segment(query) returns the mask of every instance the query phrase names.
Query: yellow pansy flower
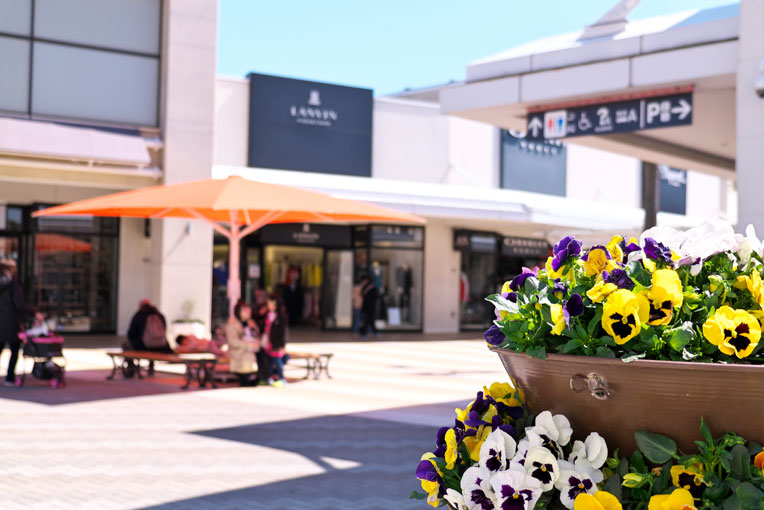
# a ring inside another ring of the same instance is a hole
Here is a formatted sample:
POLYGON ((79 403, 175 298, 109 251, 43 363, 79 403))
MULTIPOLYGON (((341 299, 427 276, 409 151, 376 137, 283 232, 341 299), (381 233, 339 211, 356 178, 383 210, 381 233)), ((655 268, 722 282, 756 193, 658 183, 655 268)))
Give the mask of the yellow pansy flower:
POLYGON ((763 477, 764 475, 764 449, 762 449, 762 451, 758 453, 757 454, 754 458, 754 464, 756 468, 761 470, 763 477))
POLYGON ((698 510, 694 505, 694 500, 690 492, 684 489, 675 489, 670 495, 656 495, 651 497, 648 504, 648 510, 698 510))
POLYGON ((677 272, 671 269, 661 269, 655 271, 652 275, 652 286, 647 296, 650 301, 649 324, 654 325, 666 325, 670 323, 673 316, 673 310, 681 306, 683 301, 683 290, 681 281, 677 272))
POLYGON ((594 494, 582 493, 578 495, 574 501, 574 510, 622 510, 622 506, 618 499, 611 493, 604 491, 599 491, 594 494))
POLYGON ((450 429, 446 431, 444 438, 446 446, 446 450, 444 456, 446 463, 446 469, 452 470, 458 458, 456 437, 454 429, 450 429))
POLYGON ((586 276, 590 277, 601 274, 604 270, 611 271, 618 267, 614 260, 613 261, 607 248, 602 246, 598 246, 591 249, 586 255, 586 259, 583 264, 586 276))
POLYGON ((647 321, 649 312, 649 305, 646 299, 626 289, 621 289, 612 293, 607 299, 603 307, 603 312, 601 323, 604 330, 613 337, 616 343, 621 345, 627 342, 638 334, 642 323, 647 321))
POLYGON ((597 303, 602 301, 608 296, 612 293, 619 289, 615 284, 611 283, 605 283, 603 279, 598 279, 594 286, 586 292, 587 297, 593 302, 597 303))
POLYGON ((492 431, 492 427, 485 425, 481 425, 477 430, 476 435, 472 436, 468 436, 463 439, 463 443, 466 446, 472 460, 477 463, 480 459, 480 450, 483 444, 492 431))
POLYGON ((550 307, 551 314, 551 318, 554 324, 550 334, 556 335, 560 335, 564 331, 566 327, 566 323, 564 318, 563 309, 562 305, 558 304, 552 304, 550 307))
POLYGON ((677 465, 672 467, 670 471, 673 485, 679 488, 689 490, 694 497, 700 497, 706 486, 700 466, 693 465, 689 466, 677 465))
POLYGON ((615 261, 619 262, 623 262, 623 257, 624 253, 620 245, 624 240, 623 236, 618 235, 614 235, 611 239, 606 246, 611 256, 615 261))
POLYGON ((513 384, 506 382, 494 382, 488 387, 484 387, 484 394, 499 402, 511 407, 519 407, 523 403, 514 396, 517 391, 518 397, 523 398, 522 390, 513 386, 513 384))
POLYGON ((717 346, 721 352, 727 355, 734 355, 741 359, 751 354, 758 344, 761 336, 761 328, 758 320, 745 310, 733 309, 727 306, 721 306, 703 325, 703 335, 710 343, 717 346))
POLYGON ((738 277, 737 281, 733 286, 740 289, 747 289, 755 299, 759 306, 764 306, 764 289, 762 285, 762 281, 758 271, 754 270, 750 276, 743 275, 738 277))
POLYGON ((561 278, 567 279, 571 276, 571 272, 569 268, 564 265, 560 266, 557 271, 554 270, 552 265, 553 257, 549 256, 545 264, 545 267, 548 277, 552 279, 561 278))

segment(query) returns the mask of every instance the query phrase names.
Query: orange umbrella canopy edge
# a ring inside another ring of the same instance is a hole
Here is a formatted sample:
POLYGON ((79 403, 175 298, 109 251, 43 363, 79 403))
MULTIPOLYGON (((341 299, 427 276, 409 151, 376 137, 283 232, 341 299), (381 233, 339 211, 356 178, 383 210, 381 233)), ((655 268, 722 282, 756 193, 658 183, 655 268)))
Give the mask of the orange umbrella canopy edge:
POLYGON ((337 222, 390 221, 414 223, 425 223, 424 219, 418 216, 373 204, 334 197, 326 194, 283 185, 254 181, 237 176, 232 176, 225 179, 210 179, 167 185, 161 185, 102 196, 46 209, 36 212, 34 216, 89 214, 100 216, 158 217, 192 218, 231 223, 232 217, 241 225, 256 223, 267 214, 271 217, 270 223, 297 222, 337 222))

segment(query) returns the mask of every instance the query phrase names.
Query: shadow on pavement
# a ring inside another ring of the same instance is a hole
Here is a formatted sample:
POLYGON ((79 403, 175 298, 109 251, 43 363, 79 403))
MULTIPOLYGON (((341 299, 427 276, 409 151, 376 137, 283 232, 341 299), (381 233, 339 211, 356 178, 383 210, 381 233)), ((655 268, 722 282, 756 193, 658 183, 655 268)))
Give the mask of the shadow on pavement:
POLYGON ((356 510, 427 509, 425 502, 407 499, 412 490, 420 488, 414 473, 421 455, 434 447, 436 428, 432 426, 415 425, 362 417, 342 415, 330 416, 195 432, 200 435, 293 452, 306 457, 325 470, 322 474, 295 478, 279 482, 209 495, 150 507, 157 510, 175 510, 199 508, 232 509, 267 509, 356 510))
POLYGON ((71 371, 66 374, 66 387, 62 389, 54 389, 50 386, 49 381, 39 380, 27 374, 24 387, 8 387, 0 386, 0 400, 5 399, 50 405, 58 405, 96 401, 100 400, 155 395, 185 391, 195 391, 197 387, 193 385, 187 390, 180 390, 183 378, 177 375, 158 374, 152 378, 138 379, 122 379, 119 375, 113 380, 104 380, 111 370, 89 370, 87 371, 71 371))

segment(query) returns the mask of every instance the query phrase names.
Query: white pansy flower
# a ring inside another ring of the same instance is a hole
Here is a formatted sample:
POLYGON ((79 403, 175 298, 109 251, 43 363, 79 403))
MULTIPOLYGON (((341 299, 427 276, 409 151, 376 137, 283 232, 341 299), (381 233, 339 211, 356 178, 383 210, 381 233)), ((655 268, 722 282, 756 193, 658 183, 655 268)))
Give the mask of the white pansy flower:
POLYGON ((509 470, 515 470, 524 472, 525 470, 524 466, 527 454, 531 447, 530 441, 526 438, 523 438, 517 445, 517 451, 515 455, 511 458, 509 465, 509 470))
POLYGON ((496 497, 491 482, 493 473, 484 467, 474 466, 467 469, 462 477, 461 484, 463 498, 465 507, 469 510, 482 510, 485 508, 492 508, 496 507, 496 497))
POLYGON ((560 501, 567 509, 574 509, 574 500, 579 494, 586 493, 592 494, 598 490, 597 486, 594 482, 587 474, 572 470, 562 470, 555 486, 560 492, 560 501))
POLYGON ((548 411, 544 411, 537 416, 533 427, 526 428, 526 435, 532 446, 544 446, 554 453, 558 458, 562 458, 562 447, 569 443, 573 431, 567 418, 563 415, 559 414, 554 416, 548 411))
POLYGON ((539 446, 535 446, 528 451, 524 466, 526 474, 540 481, 543 492, 551 490, 559 477, 559 469, 556 457, 546 448, 539 446))
POLYGON ((469 510, 465 502, 463 495, 457 491, 449 488, 443 498, 456 510, 469 510))
POLYGON ((495 429, 487 438, 480 449, 480 456, 479 465, 493 471, 498 471, 507 469, 510 461, 515 455, 517 446, 515 440, 508 434, 500 429, 495 429))
POLYGON ((535 506, 542 493, 541 485, 539 481, 534 478, 527 475, 523 472, 510 470, 497 473, 492 477, 491 484, 497 500, 496 508, 515 508, 525 510, 532 510, 535 506))

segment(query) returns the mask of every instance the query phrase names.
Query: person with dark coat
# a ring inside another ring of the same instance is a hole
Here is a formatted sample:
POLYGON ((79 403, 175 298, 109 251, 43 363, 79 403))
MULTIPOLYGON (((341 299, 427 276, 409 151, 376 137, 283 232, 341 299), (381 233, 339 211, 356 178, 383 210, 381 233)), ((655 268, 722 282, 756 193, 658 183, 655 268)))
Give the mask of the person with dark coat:
POLYGON ((286 383, 283 370, 287 355, 285 349, 288 332, 288 319, 285 308, 279 296, 275 295, 271 295, 268 299, 267 304, 268 311, 265 320, 265 325, 263 339, 263 346, 267 354, 272 371, 275 378, 271 383, 276 386, 282 386, 286 383))
POLYGON ((378 333, 376 329, 375 322, 377 310, 378 290, 374 283, 367 279, 362 291, 363 299, 361 313, 362 319, 360 333, 362 338, 366 336, 367 330, 371 330, 375 337, 377 337, 378 333))
POLYGON ((160 347, 150 347, 145 345, 143 338, 149 316, 157 315, 161 323, 164 330, 166 331, 166 319, 152 303, 148 299, 144 299, 139 302, 139 308, 131 320, 127 334, 130 348, 139 351, 149 351, 167 353, 174 353, 169 345, 165 341, 165 345, 160 347))
POLYGON ((35 308, 25 302, 22 289, 16 278, 16 265, 14 260, 0 260, 0 355, 5 345, 9 347, 11 354, 5 381, 5 386, 15 386, 15 370, 21 343, 18 335, 22 329, 22 320, 36 315, 38 319, 42 319, 42 315, 37 313, 35 308))

